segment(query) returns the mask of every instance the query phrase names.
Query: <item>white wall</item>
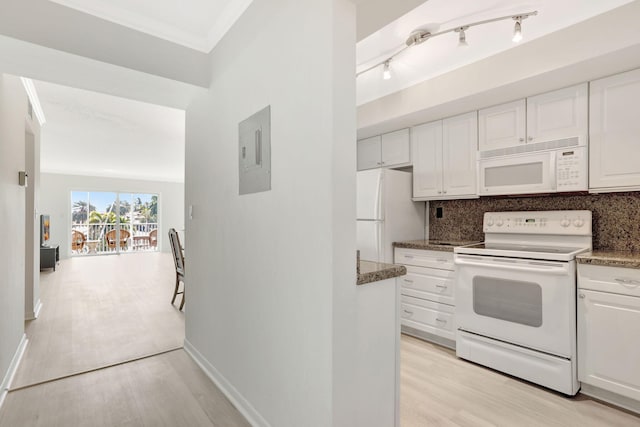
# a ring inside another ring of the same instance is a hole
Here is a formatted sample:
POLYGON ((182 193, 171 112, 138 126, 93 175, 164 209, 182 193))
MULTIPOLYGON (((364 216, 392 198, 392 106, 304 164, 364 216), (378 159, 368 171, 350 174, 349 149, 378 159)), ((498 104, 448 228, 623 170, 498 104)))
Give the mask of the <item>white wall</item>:
POLYGON ((154 193, 159 194, 159 242, 161 250, 165 252, 171 252, 167 235, 169 228, 184 229, 184 185, 180 183, 161 182, 112 178, 42 173, 40 185, 40 203, 39 214, 49 214, 51 218, 51 244, 58 244, 60 248, 60 258, 68 258, 71 252, 70 245, 71 223, 71 206, 70 191, 114 191, 138 193, 154 193))
POLYGON ((3 393, 1 386, 6 385, 5 381, 12 360, 17 350, 24 333, 25 281, 25 188, 18 185, 18 171, 25 171, 25 128, 28 102, 26 93, 19 78, 7 75, 0 75, 0 243, 0 316, 0 400, 3 393))
POLYGON ((186 205, 194 205, 193 220, 187 220, 187 276, 186 347, 223 387, 255 424, 279 426, 353 426, 355 327, 355 64, 355 8, 347 0, 256 0, 212 53, 212 85, 208 94, 194 102, 186 114, 186 205), (238 122, 271 104, 272 191, 238 196, 238 122))

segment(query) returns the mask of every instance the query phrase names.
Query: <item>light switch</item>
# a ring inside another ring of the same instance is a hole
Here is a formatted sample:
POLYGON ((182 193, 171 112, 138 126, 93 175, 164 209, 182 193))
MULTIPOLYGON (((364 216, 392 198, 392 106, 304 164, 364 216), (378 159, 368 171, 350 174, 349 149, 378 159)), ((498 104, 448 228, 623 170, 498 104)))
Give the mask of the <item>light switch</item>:
POLYGON ((239 194, 241 195, 271 190, 271 161, 270 138, 270 106, 267 107, 256 113, 239 124, 239 194))

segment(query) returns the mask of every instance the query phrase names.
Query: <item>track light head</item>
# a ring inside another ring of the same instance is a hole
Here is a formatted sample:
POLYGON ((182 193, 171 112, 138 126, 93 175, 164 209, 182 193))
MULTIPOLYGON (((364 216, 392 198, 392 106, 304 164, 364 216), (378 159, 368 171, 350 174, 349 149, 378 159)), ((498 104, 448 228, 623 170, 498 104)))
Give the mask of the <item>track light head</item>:
POLYGON ((384 64, 383 74, 383 78, 384 80, 388 80, 391 79, 390 60, 387 60, 384 64))
POLYGON ((522 39, 522 31, 521 24, 523 17, 519 16, 515 16, 512 18, 516 21, 514 27, 514 34, 512 40, 515 43, 519 43, 522 39))
POLYGON ((468 44, 466 40, 466 35, 465 31, 469 28, 468 26, 464 26, 457 29, 455 31, 459 33, 459 40, 458 47, 468 47, 468 44))

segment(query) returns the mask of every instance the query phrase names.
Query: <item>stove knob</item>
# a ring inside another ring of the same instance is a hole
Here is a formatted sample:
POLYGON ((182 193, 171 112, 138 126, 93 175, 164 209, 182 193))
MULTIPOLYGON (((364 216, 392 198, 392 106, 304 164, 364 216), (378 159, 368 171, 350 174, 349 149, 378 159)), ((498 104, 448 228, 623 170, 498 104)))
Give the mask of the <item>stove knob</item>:
POLYGON ((487 223, 488 226, 492 226, 494 225, 494 221, 493 218, 489 217, 491 218, 488 218, 487 223))
POLYGON ((496 222, 496 225, 499 227, 503 225, 503 221, 502 219, 498 219, 496 222))
POLYGON ((573 225, 578 228, 583 226, 584 225, 584 221, 582 219, 578 218, 573 221, 573 225))
POLYGON ((566 228, 567 227, 571 224, 571 221, 569 219, 565 218, 560 222, 560 224, 561 226, 566 228))

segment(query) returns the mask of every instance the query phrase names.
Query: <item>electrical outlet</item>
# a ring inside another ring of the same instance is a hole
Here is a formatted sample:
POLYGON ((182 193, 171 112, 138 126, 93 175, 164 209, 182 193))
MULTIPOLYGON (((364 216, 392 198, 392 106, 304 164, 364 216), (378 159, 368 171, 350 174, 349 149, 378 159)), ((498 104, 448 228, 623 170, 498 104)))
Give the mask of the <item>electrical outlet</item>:
POLYGON ((436 207, 436 218, 443 218, 443 208, 441 207, 436 207))

